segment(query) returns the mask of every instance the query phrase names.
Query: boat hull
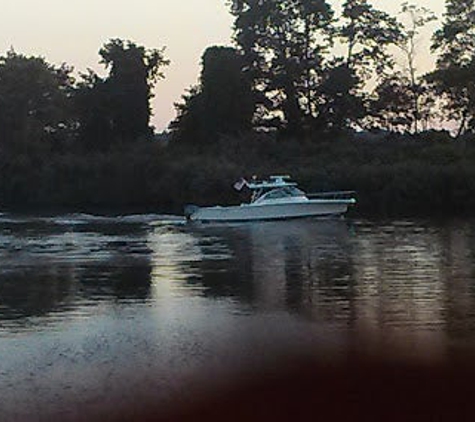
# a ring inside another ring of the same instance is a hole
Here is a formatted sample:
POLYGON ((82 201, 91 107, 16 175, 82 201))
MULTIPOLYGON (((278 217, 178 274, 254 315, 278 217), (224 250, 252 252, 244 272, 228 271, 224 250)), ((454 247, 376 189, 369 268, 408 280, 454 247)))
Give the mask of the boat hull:
POLYGON ((319 217, 341 215, 347 212, 349 206, 355 202, 352 198, 345 200, 309 200, 304 202, 275 204, 264 204, 260 205, 244 204, 239 206, 219 207, 221 206, 198 208, 187 217, 192 221, 213 222, 225 222, 258 221, 287 219, 311 217, 319 217))

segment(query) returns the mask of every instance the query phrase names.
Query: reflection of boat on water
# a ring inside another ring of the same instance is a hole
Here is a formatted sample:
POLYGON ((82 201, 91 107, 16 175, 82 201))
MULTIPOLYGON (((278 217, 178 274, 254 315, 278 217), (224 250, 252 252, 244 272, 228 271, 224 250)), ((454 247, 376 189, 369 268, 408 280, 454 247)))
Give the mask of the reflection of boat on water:
POLYGON ((265 311, 286 310, 297 311, 309 317, 323 318, 330 313, 346 314, 342 308, 347 306, 348 281, 346 277, 351 278, 351 265, 347 253, 349 246, 350 231, 345 219, 325 219, 317 222, 302 219, 279 222, 267 222, 249 225, 249 249, 252 255, 250 260, 252 268, 256 306, 265 311), (341 282, 342 277, 345 281, 341 282))
POLYGON ((235 206, 227 206, 199 207, 190 205, 185 208, 185 215, 189 220, 206 222, 211 221, 249 221, 286 219, 308 217, 317 217, 341 215, 347 212, 348 207, 356 203, 353 191, 323 192, 309 195, 297 188, 297 184, 290 181, 288 176, 271 176, 269 180, 248 182, 243 179, 234 186, 239 190, 245 186, 253 192, 251 202, 235 206))
POLYGON ((317 318, 337 314, 347 316, 348 302, 351 288, 352 270, 349 256, 351 248, 351 226, 346 219, 329 218, 320 220, 300 219, 276 221, 233 223, 217 223, 189 225, 186 231, 195 238, 202 253, 200 262, 195 264, 192 277, 187 280, 195 289, 199 287, 205 296, 218 297, 230 297, 261 311, 296 312, 317 318))

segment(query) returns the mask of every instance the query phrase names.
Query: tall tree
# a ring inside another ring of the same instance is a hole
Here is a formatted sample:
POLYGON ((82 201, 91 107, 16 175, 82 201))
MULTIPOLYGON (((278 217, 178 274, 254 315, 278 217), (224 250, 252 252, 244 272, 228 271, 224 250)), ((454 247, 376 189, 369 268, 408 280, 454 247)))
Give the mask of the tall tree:
POLYGON ((335 28, 335 34, 345 52, 342 57, 336 57, 327 69, 322 100, 322 112, 319 120, 328 121, 334 128, 339 129, 359 125, 366 112, 369 100, 367 92, 368 81, 377 79, 392 69, 394 63, 388 48, 399 40, 401 36, 400 27, 396 19, 386 13, 376 9, 366 0, 347 0, 343 3, 341 17, 335 28))
POLYGON ((151 110, 150 101, 153 96, 153 87, 158 80, 164 77, 161 68, 169 64, 169 60, 164 57, 164 49, 147 49, 132 42, 115 39, 105 44, 100 50, 101 62, 110 71, 106 77, 101 77, 91 70, 82 76, 82 80, 78 84, 75 99, 76 108, 79 115, 80 135, 83 147, 97 149, 107 149, 114 143, 133 143, 138 140, 149 138, 152 132, 150 125, 151 110))
POLYGON ((399 71, 388 74, 384 73, 380 76, 369 105, 369 120, 373 120, 370 124, 389 130, 418 133, 424 123, 426 126, 434 108, 434 97, 423 78, 419 73, 416 65, 418 50, 418 42, 421 29, 435 18, 434 14, 426 8, 407 3, 402 4, 400 14, 401 21, 400 36, 396 38, 395 44, 402 53, 402 63, 399 71))
POLYGON ((436 91, 444 97, 445 101, 444 108, 449 118, 459 122, 458 135, 475 130, 475 0, 447 0, 442 28, 435 33, 432 48, 438 55, 436 71, 429 76, 429 80, 433 83, 436 91))
POLYGON ((397 45, 403 53, 405 61, 403 68, 404 79, 400 82, 409 86, 411 108, 408 110, 411 116, 410 123, 413 133, 418 133, 420 129, 421 121, 430 114, 430 110, 422 108, 432 102, 430 98, 425 98, 429 92, 426 88, 418 72, 416 62, 418 50, 418 43, 421 29, 431 22, 437 19, 429 9, 405 2, 402 5, 400 13, 404 19, 402 35, 397 45))
POLYGON ((376 128, 403 133, 408 132, 418 133, 420 129, 426 130, 429 126, 431 119, 435 117, 436 101, 425 81, 417 81, 417 85, 415 88, 408 74, 404 72, 395 72, 381 80, 373 92, 365 122, 366 125, 372 128, 376 128), (416 118, 415 113, 417 113, 417 125, 415 125, 416 118), (417 109, 414 103, 417 99, 417 109))
POLYGON ((78 121, 79 143, 81 147, 84 151, 97 150, 107 151, 113 146, 115 139, 114 122, 112 108, 114 108, 105 78, 101 78, 91 70, 84 74, 81 74, 81 79, 77 84, 75 88, 75 94, 73 98, 75 114, 78 121))
POLYGON ((72 82, 71 69, 64 65, 59 67, 48 64, 42 57, 28 57, 11 50, 4 56, 0 57, 0 141, 3 145, 32 144, 53 138, 54 134, 67 126, 70 116, 68 112, 72 82))
POLYGON ((316 99, 316 91, 322 75, 324 56, 330 45, 330 36, 333 11, 325 0, 232 0, 230 9, 236 18, 234 28, 236 41, 244 53, 248 68, 255 82, 255 88, 261 92, 260 112, 270 118, 280 114, 289 133, 298 133, 308 119, 314 116, 318 107, 316 99))
POLYGON ((106 81, 107 90, 110 98, 114 134, 116 138, 128 142, 132 142, 142 137, 148 137, 151 132, 149 124, 151 114, 150 101, 153 96, 152 90, 156 82, 164 76, 160 68, 169 64, 169 60, 164 57, 164 49, 157 49, 149 50, 130 41, 125 41, 118 39, 112 39, 99 52, 102 62, 109 71, 109 75, 106 81))
POLYGON ((181 140, 192 140, 197 138, 202 142, 215 140, 217 136, 225 134, 234 135, 248 131, 252 128, 252 121, 255 109, 255 100, 249 75, 243 71, 244 63, 243 57, 235 48, 214 46, 207 49, 202 58, 202 69, 199 86, 192 88, 183 98, 184 102, 177 105, 178 116, 171 126, 181 140))
POLYGON ((401 36, 401 29, 400 25, 395 18, 384 12, 376 9, 366 0, 346 0, 343 6, 341 22, 339 29, 339 37, 346 49, 346 55, 345 60, 349 68, 353 69, 361 75, 367 77, 372 76, 374 70, 381 74, 392 68, 394 63, 391 55, 388 51, 388 47, 397 43, 401 36))
POLYGON ((383 79, 379 83, 373 93, 374 97, 370 104, 366 120, 369 120, 368 124, 370 128, 377 128, 392 132, 405 132, 409 126, 413 123, 412 116, 412 101, 413 99, 410 87, 410 81, 407 75, 395 73, 383 79))
POLYGON ((318 94, 319 104, 318 113, 315 120, 315 128, 319 131, 339 131, 344 130, 350 127, 360 120, 365 114, 365 105, 362 97, 358 92, 361 83, 355 72, 340 60, 336 59, 328 65, 323 74, 321 83, 318 88, 318 94))

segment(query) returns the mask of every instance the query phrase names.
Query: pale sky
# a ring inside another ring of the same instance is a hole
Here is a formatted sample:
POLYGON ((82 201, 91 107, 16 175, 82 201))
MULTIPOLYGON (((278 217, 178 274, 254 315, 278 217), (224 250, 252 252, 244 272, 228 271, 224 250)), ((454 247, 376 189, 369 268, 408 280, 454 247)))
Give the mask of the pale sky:
MULTIPOLYGON (((98 51, 102 45, 112 38, 127 39, 149 48, 166 47, 166 55, 172 62, 165 70, 166 78, 157 84, 153 106, 154 115, 152 122, 158 130, 164 129, 175 116, 173 103, 178 101, 187 88, 196 83, 200 70, 200 58, 206 48, 215 45, 231 45, 231 27, 233 19, 228 12, 225 0, 25 0, 0 0, 0 54, 2 55, 12 46, 18 53, 44 57, 48 62, 58 65, 65 62, 81 72, 89 68, 100 71, 98 51)), ((373 5, 392 14, 396 14, 404 0, 372 0, 373 5)), ((444 0, 412 0, 411 3, 426 7, 441 16, 444 10, 444 0)), ((423 36, 420 46, 421 52, 427 50, 430 34, 423 36)), ((426 54, 420 67, 430 67, 430 59, 426 54)), ((329 2, 337 8, 344 0, 334 0, 329 2)))

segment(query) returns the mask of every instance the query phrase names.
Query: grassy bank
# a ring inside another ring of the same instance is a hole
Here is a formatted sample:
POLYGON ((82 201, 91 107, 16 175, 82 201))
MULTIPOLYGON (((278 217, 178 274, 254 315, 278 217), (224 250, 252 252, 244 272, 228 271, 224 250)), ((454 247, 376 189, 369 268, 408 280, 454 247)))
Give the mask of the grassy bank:
POLYGON ((470 213, 475 204, 475 143, 456 141, 444 138, 375 140, 353 139, 312 140, 302 141, 273 139, 261 136, 252 136, 239 139, 224 139, 208 147, 177 145, 165 147, 151 143, 107 153, 84 154, 59 152, 2 154, 0 158, 0 200, 4 209, 26 209, 32 211, 55 208, 74 210, 100 209, 117 210, 131 209, 158 212, 181 213, 184 204, 193 203, 200 205, 238 203, 244 199, 245 194, 236 194, 231 185, 240 176, 290 174, 307 191, 349 189, 358 191, 358 205, 355 212, 361 215, 407 215, 461 214, 470 213))

